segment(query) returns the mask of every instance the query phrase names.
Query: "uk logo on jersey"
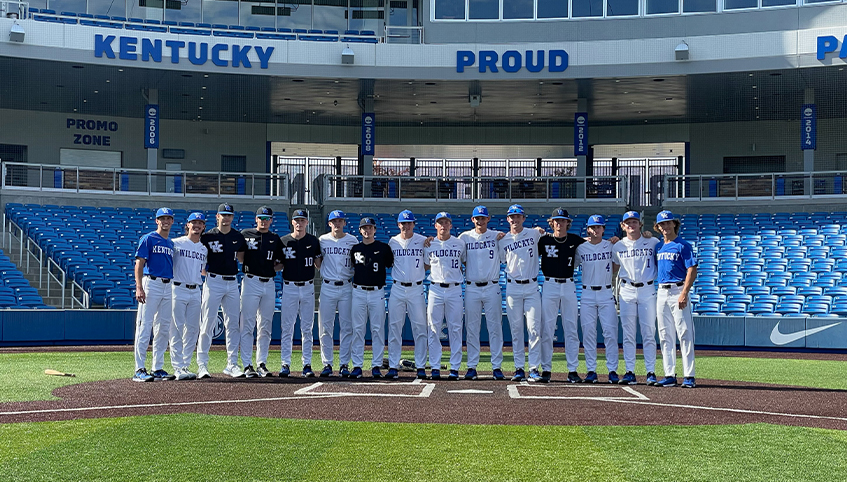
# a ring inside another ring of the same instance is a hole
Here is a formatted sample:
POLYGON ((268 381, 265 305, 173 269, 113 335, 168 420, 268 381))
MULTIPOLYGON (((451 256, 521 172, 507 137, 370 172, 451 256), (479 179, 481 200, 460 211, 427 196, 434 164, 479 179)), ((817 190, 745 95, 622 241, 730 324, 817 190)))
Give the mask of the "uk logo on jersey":
POLYGON ((354 256, 355 262, 359 264, 363 264, 365 263, 365 259, 363 253, 357 252, 353 254, 355 255, 354 256))
POLYGON ((283 249, 284 256, 285 254, 286 259, 295 259, 295 252, 294 248, 288 247, 287 247, 283 249))
POLYGON ((549 258, 557 258, 558 256, 558 249, 554 246, 547 245, 546 247, 545 245, 546 252, 546 256, 549 258))
POLYGON ((223 249, 222 244, 218 241, 213 241, 209 243, 209 247, 212 251, 214 253, 222 253, 223 249))
POLYGON ((248 247, 248 249, 253 250, 257 250, 258 248, 258 244, 256 239, 254 238, 247 238, 246 240, 248 247))

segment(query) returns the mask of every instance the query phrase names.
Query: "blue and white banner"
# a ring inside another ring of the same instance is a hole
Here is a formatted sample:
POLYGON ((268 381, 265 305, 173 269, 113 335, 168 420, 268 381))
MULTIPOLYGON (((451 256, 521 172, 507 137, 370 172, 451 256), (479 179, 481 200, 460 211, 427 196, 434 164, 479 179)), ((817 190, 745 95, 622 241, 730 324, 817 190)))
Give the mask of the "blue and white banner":
POLYGON ((577 156, 588 155, 588 128, 587 113, 581 112, 575 113, 574 130, 574 155, 577 156))
POLYGON ((362 138, 361 142, 362 150, 362 155, 373 156, 375 151, 374 147, 375 145, 374 141, 375 127, 375 113, 363 113, 362 118, 362 138))
POLYGON ((147 149, 159 147, 159 106, 156 104, 148 104, 145 108, 146 113, 145 124, 145 137, 144 144, 147 149))
POLYGON ((801 117, 801 150, 816 150, 816 104, 805 104, 802 106, 801 117))

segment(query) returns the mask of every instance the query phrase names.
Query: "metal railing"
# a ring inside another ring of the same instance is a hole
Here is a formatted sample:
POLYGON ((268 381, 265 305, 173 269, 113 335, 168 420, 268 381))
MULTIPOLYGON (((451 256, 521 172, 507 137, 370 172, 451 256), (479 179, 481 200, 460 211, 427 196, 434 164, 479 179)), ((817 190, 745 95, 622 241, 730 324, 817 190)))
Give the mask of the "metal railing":
POLYGON ((12 0, 4 0, 0 2, 0 17, 3 17, 13 19, 24 19, 28 18, 29 2, 25 2, 12 0))
POLYGON ((513 201, 541 201, 564 200, 572 202, 595 202, 626 203, 628 182, 624 176, 582 177, 430 177, 388 176, 349 176, 325 175, 323 185, 323 200, 367 200, 394 199, 406 201, 486 201, 494 200, 513 201))
POLYGON ((417 26, 385 26, 385 42, 395 44, 423 44, 423 27, 417 26))
MULTIPOLYGON (((61 308, 64 309, 66 300, 65 299, 66 285, 67 277, 66 272, 51 258, 47 258, 47 297, 50 297, 51 287, 53 283, 58 284, 58 288, 61 293, 61 308)), ((74 307, 72 301, 71 308, 74 307)))
POLYGON ((823 199, 834 197, 843 197, 847 192, 847 172, 831 171, 814 172, 766 173, 752 174, 667 176, 664 181, 663 192, 664 201, 684 202, 689 201, 710 201, 723 202, 733 200, 823 199))
POLYGON ((2 189, 9 189, 57 192, 95 193, 120 195, 124 194, 187 197, 244 197, 257 199, 289 200, 289 183, 287 174, 242 173, 150 170, 115 168, 104 168, 4 162, 2 166, 2 189))

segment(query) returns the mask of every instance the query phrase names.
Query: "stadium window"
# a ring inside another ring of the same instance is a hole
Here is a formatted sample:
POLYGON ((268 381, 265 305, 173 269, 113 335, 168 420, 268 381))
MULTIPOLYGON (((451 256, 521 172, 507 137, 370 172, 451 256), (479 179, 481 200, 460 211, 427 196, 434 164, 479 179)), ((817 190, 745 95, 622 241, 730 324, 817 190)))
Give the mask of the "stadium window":
POLYGON ((647 0, 646 6, 648 15, 664 14, 675 13, 679 12, 679 0, 647 0))
POLYGON ((456 19, 461 20, 465 19, 465 0, 434 0, 435 9, 435 19, 440 20, 452 20, 456 19))
POLYGON ((221 155, 221 172, 246 172, 246 156, 230 155, 221 155))
POLYGON ((635 16, 639 14, 639 0, 607 0, 607 10, 606 15, 610 17, 619 16, 635 16))
POLYGON ((533 0, 503 0, 503 19, 532 19, 534 14, 533 10, 534 8, 534 4, 533 0))
POLYGON ((495 20, 499 18, 499 0, 469 0, 468 14, 468 18, 474 20, 487 20, 491 19, 495 20))
POLYGON ((717 11, 716 0, 683 0, 683 13, 692 13, 713 12, 717 11))
POLYGON ((238 24, 239 20, 239 7, 238 2, 214 0, 205 0, 202 7, 203 15, 203 22, 208 23, 234 25, 238 24))
POLYGON ((568 0, 537 0, 537 18, 567 18, 569 14, 568 0))
POLYGON ((796 5, 798 1, 794 0, 762 0, 762 7, 768 7, 787 6, 796 5))
POLYGON ((766 173, 771 172, 786 172, 786 156, 781 155, 775 156, 750 156, 724 157, 723 164, 723 173, 728 174, 766 173))
POLYGON ((603 17, 603 0, 572 0, 573 18, 581 17, 603 17))
POLYGON ((758 8, 758 0, 724 0, 724 10, 754 8, 758 8))

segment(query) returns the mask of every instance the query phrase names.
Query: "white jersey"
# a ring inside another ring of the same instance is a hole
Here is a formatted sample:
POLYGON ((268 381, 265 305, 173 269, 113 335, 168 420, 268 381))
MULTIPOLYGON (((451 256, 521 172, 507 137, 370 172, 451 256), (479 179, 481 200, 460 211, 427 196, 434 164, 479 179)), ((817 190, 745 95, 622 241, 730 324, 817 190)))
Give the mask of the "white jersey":
POLYGON ((506 264, 506 273, 509 278, 517 280, 523 280, 537 278, 539 270, 538 241, 542 235, 538 230, 530 228, 524 228, 520 233, 516 234, 507 233, 499 242, 501 261, 506 264))
POLYGON ((430 281, 436 283, 463 283, 462 263, 464 262, 466 250, 464 241, 452 236, 443 242, 437 238, 432 240, 430 246, 424 249, 424 257, 426 264, 430 265, 430 281))
POLYGON ((394 282, 415 283, 424 279, 426 270, 424 266, 424 244, 426 237, 415 232, 411 238, 405 239, 399 234, 391 238, 388 243, 394 255, 394 263, 391 274, 394 282))
POLYGON ((646 238, 642 236, 638 239, 633 241, 627 238, 622 239, 613 246, 613 262, 621 267, 618 274, 619 278, 632 283, 644 283, 655 280, 657 272, 655 254, 655 248, 659 241, 657 238, 646 238))
POLYGON ((187 284, 202 284, 201 270, 205 269, 207 261, 207 248, 200 242, 192 242, 188 236, 182 236, 174 240, 174 256, 173 273, 175 281, 187 284))
POLYGON ((466 278, 469 283, 494 281, 499 280, 501 265, 497 237, 500 233, 498 231, 488 230, 485 233, 479 234, 474 230, 468 230, 459 235, 459 239, 465 243, 466 253, 466 278))
POLYGON ((582 284, 586 286, 604 286, 611 285, 613 272, 612 271, 613 256, 612 253, 612 243, 606 239, 597 244, 591 244, 591 242, 586 242, 580 245, 577 249, 577 263, 582 265, 582 284))
POLYGON ((345 234, 339 239, 334 237, 332 233, 327 233, 319 237, 319 241, 323 259, 320 267, 321 275, 324 279, 334 281, 346 281, 351 279, 353 275, 353 268, 350 259, 350 251, 353 246, 359 243, 358 239, 354 236, 350 234, 345 234))

